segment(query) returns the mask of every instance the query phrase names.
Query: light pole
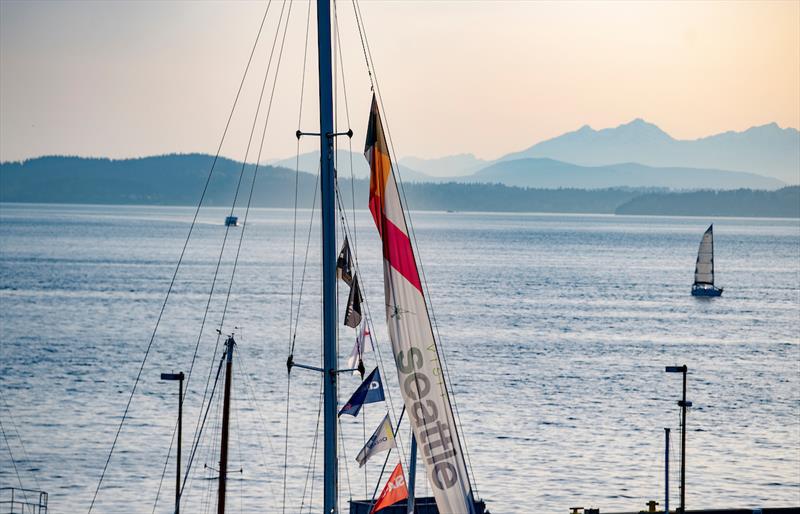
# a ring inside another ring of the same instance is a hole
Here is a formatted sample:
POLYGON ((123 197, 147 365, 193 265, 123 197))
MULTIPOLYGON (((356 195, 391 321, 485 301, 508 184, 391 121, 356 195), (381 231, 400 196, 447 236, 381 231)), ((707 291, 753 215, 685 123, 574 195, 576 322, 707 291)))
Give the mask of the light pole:
POLYGON ((688 369, 686 365, 680 366, 667 366, 664 370, 668 373, 682 373, 683 380, 682 387, 682 400, 678 400, 678 404, 681 409, 681 467, 680 476, 681 484, 680 505, 679 512, 685 513, 685 474, 686 452, 686 416, 687 408, 692 406, 692 403, 686 400, 687 384, 687 375, 688 369))
POLYGON ((174 381, 179 381, 178 412, 177 446, 176 463, 176 479, 175 502, 175 508, 174 513, 179 514, 180 504, 180 487, 181 465, 182 429, 182 409, 184 372, 178 373, 161 373, 161 380, 174 381))
POLYGON ((665 514, 669 514, 669 457, 670 435, 670 428, 665 428, 665 489, 664 493, 665 497, 664 502, 665 510, 665 514))

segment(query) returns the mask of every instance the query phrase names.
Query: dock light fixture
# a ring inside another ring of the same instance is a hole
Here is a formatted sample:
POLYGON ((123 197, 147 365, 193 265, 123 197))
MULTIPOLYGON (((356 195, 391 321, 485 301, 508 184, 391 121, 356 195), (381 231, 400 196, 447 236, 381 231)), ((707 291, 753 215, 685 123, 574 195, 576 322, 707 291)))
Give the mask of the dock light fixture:
POLYGON ((161 373, 160 379, 167 381, 178 381, 179 385, 178 406, 177 450, 176 459, 176 477, 175 506, 174 513, 179 514, 180 503, 181 467, 182 423, 183 384, 185 376, 183 372, 178 373, 161 373))
POLYGON ((688 369, 686 365, 680 366, 666 366, 665 371, 668 373, 682 373, 682 399, 677 402, 681 410, 681 446, 680 497, 680 507, 677 512, 685 513, 685 473, 686 451, 686 418, 687 408, 692 406, 692 402, 686 401, 687 383, 687 377, 688 369))

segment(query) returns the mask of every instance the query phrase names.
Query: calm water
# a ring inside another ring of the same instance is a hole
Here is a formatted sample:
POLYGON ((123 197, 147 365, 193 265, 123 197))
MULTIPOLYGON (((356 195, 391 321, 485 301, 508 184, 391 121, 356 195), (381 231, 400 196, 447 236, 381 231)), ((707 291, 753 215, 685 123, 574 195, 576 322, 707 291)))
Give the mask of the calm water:
MULTIPOLYGON (((570 506, 598 506, 604 511, 641 509, 647 499, 663 499, 663 427, 673 428, 671 502, 677 507, 679 375, 665 375, 663 366, 684 363, 690 367, 687 496, 688 508, 800 505, 800 225, 797 220, 716 219, 596 216, 415 213, 415 226, 479 491, 494 512, 567 513, 570 506), (688 295, 699 237, 710 221, 715 221, 718 283, 726 288, 723 298, 701 301, 688 295)), ((25 485, 48 490, 52 512, 86 512, 155 322, 191 219, 191 208, 0 205, 0 392, 0 417, 25 485)), ((286 381, 291 295, 292 211, 256 210, 248 222, 223 331, 238 329, 231 455, 230 508, 246 512, 279 512, 282 503, 286 381)), ((189 370, 223 236, 224 210, 203 210, 157 334, 126 424, 96 503, 96 512, 152 513, 173 427, 177 398, 175 384, 159 381, 160 372, 189 370)), ((320 479, 306 481, 309 463, 319 471, 322 459, 312 454, 319 401, 319 376, 296 368, 291 381, 287 494, 288 512, 320 508, 320 479)), ((216 337, 241 227, 231 230, 186 399, 186 441, 194 431, 204 386, 220 355, 216 337)), ((214 399, 185 494, 186 513, 214 509, 215 480, 217 460, 218 402, 214 399)), ((357 213, 358 247, 366 296, 374 308, 378 345, 388 366, 390 351, 382 321, 382 274, 375 232, 366 212, 357 213)), ((313 243, 304 287, 294 360, 311 364, 319 363, 319 253, 313 243)), ((354 461, 363 437, 362 419, 343 418, 342 501, 365 495, 365 476, 354 461)), ((301 211, 294 302, 296 308, 310 211, 301 211)), ((171 459, 156 512, 170 512, 175 465, 171 459)), ((0 450, 0 486, 18 485, 5 445, 0 450)), ((371 432, 386 411, 382 404, 366 406, 366 431, 371 432)), ((398 415, 400 403, 392 368, 383 375, 398 415)), ((366 466, 370 493, 377 480, 381 458, 366 466)), ((341 327, 342 354, 350 353, 353 331, 341 327)), ((349 395, 359 380, 343 375, 340 395, 349 395)), ((407 434, 400 453, 407 456, 407 434)))

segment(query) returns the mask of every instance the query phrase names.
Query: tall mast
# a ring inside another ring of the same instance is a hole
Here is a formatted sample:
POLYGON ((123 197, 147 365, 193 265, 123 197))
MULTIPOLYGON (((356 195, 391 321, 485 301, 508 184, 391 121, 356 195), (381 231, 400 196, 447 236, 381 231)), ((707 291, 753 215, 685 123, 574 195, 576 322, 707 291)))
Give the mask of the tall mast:
POLYGON ((226 342, 226 351, 227 349, 223 407, 222 432, 221 440, 219 470, 218 503, 218 514, 225 514, 226 489, 228 454, 229 430, 230 401, 232 374, 232 367, 233 349, 235 342, 231 335, 226 342))
POLYGON ((337 446, 337 385, 336 381, 337 357, 336 324, 336 251, 333 150, 333 119, 330 0, 317 0, 318 49, 319 63, 320 149, 321 164, 320 175, 322 234, 323 324, 324 436, 324 514, 337 513, 338 479, 337 446))
POLYGON ((708 229, 711 231, 711 285, 714 285, 715 280, 714 271, 714 249, 713 226, 713 222, 708 229))

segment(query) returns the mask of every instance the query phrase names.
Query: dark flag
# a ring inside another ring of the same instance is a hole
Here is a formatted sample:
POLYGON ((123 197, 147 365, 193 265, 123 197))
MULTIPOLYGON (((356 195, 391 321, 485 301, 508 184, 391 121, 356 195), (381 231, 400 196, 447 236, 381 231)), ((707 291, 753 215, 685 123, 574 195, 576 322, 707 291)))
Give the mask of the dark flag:
POLYGON ((357 389, 352 395, 348 401, 340 411, 338 415, 346 414, 357 416, 363 404, 379 402, 385 400, 379 369, 376 367, 357 389))
POLYGON ((347 306, 344 322, 345 325, 353 328, 357 328, 361 322, 362 318, 362 310, 361 308, 362 298, 358 282, 357 276, 353 276, 347 306))
POLYGON ((348 240, 345 236, 343 245, 337 259, 337 278, 352 286, 353 277, 352 266, 352 258, 348 240))

